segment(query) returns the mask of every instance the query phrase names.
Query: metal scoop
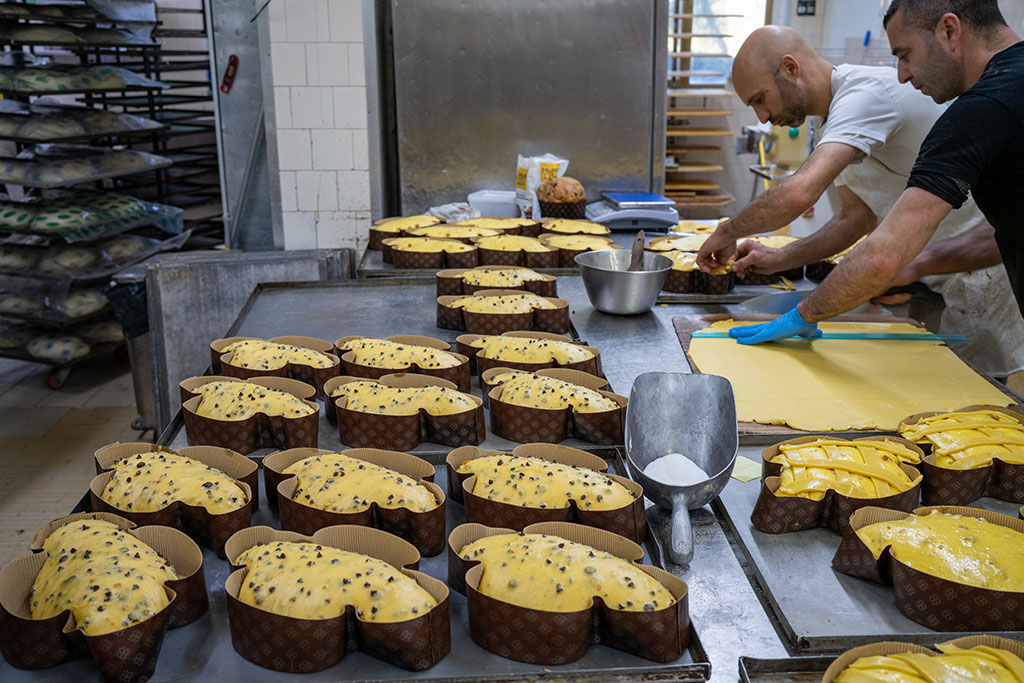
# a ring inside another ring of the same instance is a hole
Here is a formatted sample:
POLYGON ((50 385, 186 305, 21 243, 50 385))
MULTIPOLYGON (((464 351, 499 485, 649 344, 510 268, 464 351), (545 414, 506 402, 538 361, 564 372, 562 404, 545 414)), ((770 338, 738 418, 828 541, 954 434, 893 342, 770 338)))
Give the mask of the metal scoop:
POLYGON ((689 510, 699 509, 717 497, 728 482, 738 450, 738 439, 735 402, 731 385, 725 378, 713 375, 655 372, 642 374, 634 381, 627 406, 625 442, 629 475, 643 486, 645 496, 659 506, 671 510, 671 538, 669 554, 675 564, 687 566, 693 558, 694 550, 689 510), (644 474, 644 468, 658 458, 673 452, 683 454, 710 475, 706 481, 683 486, 662 483, 644 474))
POLYGON ((636 236, 631 249, 631 256, 628 271, 641 271, 643 262, 643 254, 645 243, 645 232, 641 229, 636 236))

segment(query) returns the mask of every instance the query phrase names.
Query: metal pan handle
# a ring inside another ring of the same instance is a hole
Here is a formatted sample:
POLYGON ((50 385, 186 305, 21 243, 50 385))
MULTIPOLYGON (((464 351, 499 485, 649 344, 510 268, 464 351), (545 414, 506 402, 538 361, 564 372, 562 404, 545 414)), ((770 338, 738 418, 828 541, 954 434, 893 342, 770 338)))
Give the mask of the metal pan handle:
POLYGON ((685 496, 676 494, 673 498, 669 554, 673 562, 684 567, 689 566, 694 554, 694 547, 693 534, 687 501, 685 496))

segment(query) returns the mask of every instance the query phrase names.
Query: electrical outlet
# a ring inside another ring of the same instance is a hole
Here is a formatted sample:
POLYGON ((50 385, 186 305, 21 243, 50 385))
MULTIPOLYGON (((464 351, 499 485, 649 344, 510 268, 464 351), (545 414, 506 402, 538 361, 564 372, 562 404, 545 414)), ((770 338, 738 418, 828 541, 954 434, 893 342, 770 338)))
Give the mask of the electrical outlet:
POLYGON ((797 16, 814 16, 816 9, 816 0, 797 0, 797 10, 796 12, 797 16))

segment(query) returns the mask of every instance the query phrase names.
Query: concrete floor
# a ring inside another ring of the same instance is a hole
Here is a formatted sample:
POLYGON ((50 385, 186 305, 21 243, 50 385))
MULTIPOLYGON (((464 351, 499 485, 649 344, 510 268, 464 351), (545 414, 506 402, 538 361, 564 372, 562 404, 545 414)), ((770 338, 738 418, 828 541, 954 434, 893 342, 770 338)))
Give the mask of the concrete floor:
POLYGON ((27 546, 36 529, 54 518, 70 512, 87 490, 95 471, 92 455, 97 448, 116 441, 152 440, 154 433, 134 431, 130 425, 136 414, 129 364, 111 355, 90 360, 73 368, 63 389, 51 390, 44 384, 49 366, 0 358, 0 565, 27 552, 27 546))

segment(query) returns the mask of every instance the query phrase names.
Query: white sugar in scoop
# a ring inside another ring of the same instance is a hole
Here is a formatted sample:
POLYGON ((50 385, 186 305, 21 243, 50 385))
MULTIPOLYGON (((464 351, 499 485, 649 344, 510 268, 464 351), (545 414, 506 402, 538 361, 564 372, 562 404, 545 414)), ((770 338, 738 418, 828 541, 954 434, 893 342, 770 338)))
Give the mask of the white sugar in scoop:
POLYGON ((690 459, 679 453, 670 453, 652 461, 644 468, 643 473, 649 477, 663 484, 675 486, 688 486, 705 482, 710 478, 707 473, 690 459))

